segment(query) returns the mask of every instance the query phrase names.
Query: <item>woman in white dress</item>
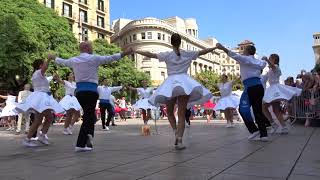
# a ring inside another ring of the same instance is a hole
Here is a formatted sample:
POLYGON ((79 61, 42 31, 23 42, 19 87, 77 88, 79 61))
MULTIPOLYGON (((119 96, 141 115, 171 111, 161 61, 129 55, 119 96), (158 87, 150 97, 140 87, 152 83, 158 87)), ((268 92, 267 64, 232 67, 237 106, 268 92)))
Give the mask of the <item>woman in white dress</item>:
POLYGON ((76 87, 76 83, 74 79, 74 75, 73 73, 69 73, 68 75, 67 73, 67 81, 65 80, 61 80, 56 74, 55 78, 59 83, 64 85, 65 91, 65 95, 64 97, 59 103, 63 108, 66 112, 66 117, 64 123, 64 127, 63 134, 68 135, 72 135, 72 128, 75 123, 79 120, 81 107, 77 99, 74 95, 74 94, 76 87))
POLYGON ((142 117, 145 125, 147 125, 148 121, 151 117, 151 110, 156 109, 156 107, 150 104, 148 100, 150 96, 151 96, 154 89, 153 87, 147 87, 147 82, 146 80, 142 80, 142 88, 135 88, 129 87, 130 90, 138 91, 137 92, 141 98, 132 106, 134 110, 141 110, 142 112, 142 117))
POLYGON ((286 134, 290 131, 289 130, 286 126, 285 121, 283 117, 283 113, 280 111, 281 107, 280 106, 280 102, 284 100, 288 101, 288 100, 292 99, 293 96, 299 96, 301 93, 301 89, 280 84, 281 69, 279 67, 279 63, 280 59, 278 55, 276 54, 271 54, 269 58, 269 59, 265 57, 263 58, 269 65, 269 70, 267 74, 269 86, 270 87, 266 88, 265 93, 263 99, 263 111, 265 115, 271 123, 274 133, 278 127, 279 126, 275 123, 269 110, 269 107, 272 106, 273 111, 277 118, 280 124, 281 128, 281 134, 286 134))
POLYGON ((235 95, 232 94, 232 91, 233 81, 229 81, 228 83, 228 76, 224 74, 221 77, 221 83, 218 84, 219 92, 220 90, 221 97, 218 101, 214 109, 217 110, 219 110, 223 112, 227 121, 227 128, 234 127, 233 120, 233 113, 235 109, 239 106, 240 98, 235 95))
POLYGON ((51 112, 58 113, 63 113, 64 111, 63 109, 50 93, 49 82, 45 74, 48 68, 49 61, 51 60, 45 61, 41 59, 36 59, 33 64, 34 72, 32 76, 32 82, 34 91, 31 95, 27 97, 26 101, 18 104, 16 108, 19 112, 26 112, 30 110, 35 111, 35 119, 31 126, 26 138, 23 141, 23 145, 30 147, 34 147, 38 145, 31 140, 33 134, 37 132, 38 128, 42 123, 43 117, 45 117, 45 120, 42 126, 41 132, 38 137, 38 141, 45 145, 49 145, 48 139, 46 135, 53 119, 53 113, 51 112))
POLYGON ((187 51, 180 49, 181 39, 180 35, 175 33, 171 37, 171 44, 173 47, 173 51, 162 52, 157 54, 149 52, 137 51, 135 52, 147 57, 152 58, 159 59, 160 62, 165 62, 167 66, 167 71, 168 77, 157 89, 153 95, 149 98, 149 102, 153 105, 158 106, 161 104, 166 104, 168 115, 168 119, 175 133, 175 147, 178 151, 186 148, 182 143, 182 138, 184 133, 185 125, 185 114, 187 107, 197 104, 202 104, 211 98, 212 96, 211 92, 189 76, 188 73, 188 68, 190 67, 192 60, 196 60, 200 56, 211 52, 216 48, 210 48, 199 51, 187 51), (178 106, 178 117, 179 119, 177 128, 176 122, 174 114, 174 107, 177 102, 178 106))
POLYGON ((16 96, 14 96, 10 93, 9 92, 7 96, 4 96, 0 95, 0 98, 6 100, 5 103, 6 104, 2 111, 1 115, 0 113, 0 118, 3 118, 5 122, 7 122, 9 126, 8 131, 13 131, 15 130, 15 126, 16 120, 15 118, 18 114, 16 110, 15 111, 16 103, 16 96))

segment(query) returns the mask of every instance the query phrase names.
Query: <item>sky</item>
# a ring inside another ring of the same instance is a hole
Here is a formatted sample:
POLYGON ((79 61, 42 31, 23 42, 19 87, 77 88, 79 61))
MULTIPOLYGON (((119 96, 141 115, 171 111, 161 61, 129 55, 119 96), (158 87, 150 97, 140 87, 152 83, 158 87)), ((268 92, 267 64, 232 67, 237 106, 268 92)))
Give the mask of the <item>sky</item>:
POLYGON ((282 70, 283 78, 289 76, 295 76, 301 69, 312 70, 315 60, 312 47, 313 43, 313 33, 320 32, 320 0, 199 0, 195 1, 185 0, 110 0, 110 4, 111 22, 117 18, 138 19, 146 17, 153 17, 161 19, 174 16, 178 16, 182 18, 196 18, 199 29, 199 39, 205 39, 209 37, 214 37, 221 43, 230 47, 236 47, 239 42, 247 39, 253 41, 256 45, 257 51, 260 56, 276 53, 280 55, 280 66, 282 70))

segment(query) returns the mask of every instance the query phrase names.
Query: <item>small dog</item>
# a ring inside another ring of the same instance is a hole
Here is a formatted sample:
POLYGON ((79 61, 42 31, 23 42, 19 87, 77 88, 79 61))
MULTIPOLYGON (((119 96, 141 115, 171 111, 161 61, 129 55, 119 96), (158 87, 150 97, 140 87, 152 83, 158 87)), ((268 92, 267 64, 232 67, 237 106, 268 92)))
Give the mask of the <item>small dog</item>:
POLYGON ((141 131, 143 136, 150 136, 151 134, 151 130, 150 126, 146 125, 143 125, 141 131))

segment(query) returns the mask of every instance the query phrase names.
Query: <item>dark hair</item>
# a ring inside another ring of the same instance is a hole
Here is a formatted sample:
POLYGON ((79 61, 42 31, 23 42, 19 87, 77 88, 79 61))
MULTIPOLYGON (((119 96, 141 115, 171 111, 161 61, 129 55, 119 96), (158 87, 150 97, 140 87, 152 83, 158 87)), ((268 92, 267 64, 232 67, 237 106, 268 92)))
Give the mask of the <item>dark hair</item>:
POLYGON ((270 58, 274 58, 275 62, 274 63, 278 65, 279 65, 280 58, 278 54, 272 54, 271 53, 270 58))
POLYGON ((32 67, 33 65, 33 73, 40 68, 40 64, 41 66, 44 62, 44 60, 42 59, 37 59, 33 62, 32 67))
POLYGON ((289 80, 294 81, 294 78, 290 76, 291 77, 286 78, 289 80))
POLYGON ((249 45, 245 47, 245 49, 249 54, 250 55, 255 55, 256 54, 256 50, 255 46, 251 45, 249 45))
POLYGON ((239 89, 240 91, 241 87, 240 85, 236 85, 235 87, 238 91, 239 89))
POLYGON ((68 80, 69 75, 74 72, 70 71, 68 71, 65 75, 65 79, 68 80))
POLYGON ((221 76, 226 78, 227 80, 228 78, 228 76, 226 74, 222 74, 221 76))
POLYGON ((171 45, 177 48, 178 52, 178 54, 176 55, 180 56, 180 53, 179 48, 181 44, 181 36, 179 34, 175 33, 171 36, 171 45))

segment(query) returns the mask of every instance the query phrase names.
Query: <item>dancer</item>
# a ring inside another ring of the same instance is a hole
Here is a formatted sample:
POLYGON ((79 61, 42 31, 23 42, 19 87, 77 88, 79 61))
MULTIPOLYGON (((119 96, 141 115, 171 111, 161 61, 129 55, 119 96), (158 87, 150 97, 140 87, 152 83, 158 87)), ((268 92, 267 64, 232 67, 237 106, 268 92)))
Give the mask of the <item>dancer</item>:
MULTIPOLYGON (((232 94, 236 96, 238 100, 239 104, 240 103, 240 99, 242 95, 243 91, 241 89, 240 85, 236 85, 236 91, 232 91, 232 94)), ((242 117, 241 116, 238 108, 237 107, 236 111, 238 115, 238 120, 239 122, 243 121, 242 117)), ((251 107, 251 112, 253 117, 252 109, 251 107)))
POLYGON ((258 140, 264 141, 268 141, 268 136, 266 126, 268 120, 264 115, 262 111, 262 101, 264 94, 264 89, 260 79, 261 71, 266 65, 266 61, 256 59, 254 56, 256 52, 256 48, 252 45, 246 46, 242 55, 237 54, 229 50, 219 43, 217 43, 216 47, 222 50, 228 54, 232 58, 236 60, 240 65, 240 72, 241 78, 245 87, 245 88, 240 100, 239 111, 248 129, 251 134, 248 138, 250 141, 260 134, 260 139, 258 140), (250 107, 252 106, 254 115, 256 118, 257 127, 252 118, 251 113, 250 107))
POLYGON ((228 76, 224 74, 221 77, 221 83, 218 84, 219 92, 220 90, 221 97, 217 103, 214 109, 215 110, 219 110, 223 112, 227 121, 227 123, 226 127, 229 128, 234 127, 233 118, 233 113, 235 109, 239 106, 239 98, 236 97, 238 96, 233 95, 232 92, 233 81, 229 81, 228 83, 228 76))
POLYGON ((211 101, 213 100, 212 99, 208 100, 205 104, 204 102, 203 108, 204 106, 204 114, 205 114, 207 119, 207 123, 210 123, 210 119, 211 120, 213 116, 213 111, 214 111, 213 109, 215 108, 215 104, 211 101))
POLYGON ((180 35, 175 33, 171 37, 171 43, 173 47, 173 51, 163 52, 156 54, 150 52, 136 51, 136 53, 143 55, 150 58, 157 58, 161 62, 165 62, 167 66, 167 71, 168 77, 157 89, 153 95, 149 98, 149 102, 154 105, 166 104, 168 114, 168 118, 171 125, 176 135, 175 139, 175 147, 178 151, 186 148, 182 143, 182 138, 184 133, 185 125, 185 114, 187 107, 190 107, 195 104, 202 104, 212 97, 210 91, 205 88, 200 84, 189 76, 187 72, 192 60, 196 60, 200 56, 211 52, 216 48, 210 48, 199 51, 185 51, 180 49, 181 39, 180 35), (178 106, 178 118, 179 120, 177 129, 176 121, 174 115, 174 107, 177 102, 178 106))
MULTIPOLYGON (((25 132, 26 134, 29 130, 30 126, 30 117, 31 113, 30 112, 27 112, 23 113, 19 113, 18 118, 16 134, 19 135, 21 131, 21 127, 23 118, 25 119, 25 132)), ((18 97, 18 103, 20 103, 25 102, 26 98, 33 93, 29 90, 31 89, 31 85, 29 84, 25 84, 24 86, 24 90, 19 92, 18 97)))
POLYGON ((270 105, 271 106, 281 127, 280 133, 285 134, 289 133, 289 130, 287 126, 283 117, 284 115, 281 111, 281 104, 280 104, 282 100, 287 100, 285 101, 291 100, 293 96, 297 96, 301 94, 301 89, 296 88, 281 84, 280 84, 279 80, 281 75, 281 70, 279 66, 280 57, 276 54, 271 54, 269 58, 269 59, 265 57, 262 59, 265 60, 268 64, 270 69, 269 70, 267 74, 268 80, 268 81, 270 85, 266 90, 263 99, 263 112, 270 122, 273 128, 273 132, 274 132, 278 129, 278 125, 273 119, 271 114, 269 110, 270 105))
POLYGON ((187 124, 186 125, 187 128, 189 128, 191 124, 190 120, 192 113, 191 109, 192 107, 188 108, 187 109, 185 115, 185 119, 187 124))
POLYGON ((93 51, 91 42, 81 42, 80 45, 80 50, 81 54, 79 56, 71 58, 68 60, 57 58, 53 55, 49 55, 49 59, 57 59, 54 61, 58 64, 70 67, 72 68, 75 75, 75 79, 77 84, 77 88, 75 93, 78 100, 83 110, 83 122, 81 126, 77 142, 75 149, 76 152, 85 151, 93 151, 93 146, 92 142, 94 134, 94 124, 96 121, 95 107, 99 96, 97 88, 98 86, 98 67, 103 64, 109 63, 120 59, 123 57, 132 53, 132 50, 130 49, 121 53, 109 56, 105 56, 93 55, 93 51))
POLYGON ((49 145, 49 141, 46 135, 53 119, 53 115, 52 111, 56 113, 61 113, 65 111, 63 109, 53 97, 50 92, 49 81, 45 76, 46 71, 47 71, 50 60, 46 61, 40 59, 36 59, 33 64, 34 72, 32 76, 32 82, 34 90, 30 96, 28 96, 25 102, 19 103, 16 108, 20 112, 24 113, 30 110, 35 111, 35 119, 31 126, 26 138, 23 141, 23 145, 30 147, 34 147, 38 145, 31 140, 32 136, 37 132, 39 126, 42 124, 42 129, 38 137, 38 141, 45 145, 49 145), (43 124, 42 123, 43 117, 45 117, 45 120, 43 124))
MULTIPOLYGON (((112 106, 113 110, 113 114, 115 114, 115 107, 116 99, 111 93, 110 97, 109 101, 110 99, 110 103, 112 106)), ((112 124, 112 126, 117 126, 115 123, 115 117, 113 116, 111 120, 112 124)))
POLYGON ((64 97, 59 103, 63 108, 66 112, 66 117, 64 123, 64 127, 63 134, 66 135, 72 135, 72 133, 73 125, 79 120, 81 107, 77 99, 74 95, 75 90, 76 88, 76 84, 74 80, 74 75, 73 73, 69 73, 65 76, 67 77, 66 79, 68 80, 62 80, 58 77, 60 76, 55 75, 54 79, 59 82, 59 83, 64 85, 65 91, 65 95, 64 97))
POLYGON ((142 80, 142 82, 141 82, 143 87, 141 88, 136 88, 128 87, 130 90, 137 91, 140 96, 140 98, 133 106, 133 107, 135 110, 139 110, 139 108, 142 112, 142 117, 145 125, 147 125, 148 121, 151 117, 151 110, 156 109, 156 107, 152 105, 148 102, 148 98, 151 96, 154 89, 155 88, 149 87, 147 87, 147 82, 146 80, 142 80))
POLYGON ((122 97, 122 98, 118 100, 118 103, 120 110, 119 114, 121 119, 125 121, 126 121, 126 113, 128 110, 126 103, 125 97, 122 97))
POLYGON ((102 125, 102 130, 110 131, 109 127, 110 123, 113 118, 115 114, 114 105, 112 105, 112 103, 110 99, 111 93, 118 91, 123 88, 121 87, 123 86, 108 87, 108 81, 106 78, 102 79, 102 86, 98 86, 99 100, 99 105, 101 117, 102 125), (108 113, 107 122, 108 123, 105 123, 106 115, 106 109, 108 113))
POLYGON ((5 103, 6 104, 2 111, 0 118, 4 118, 4 121, 8 123, 9 128, 5 130, 9 131, 13 131, 15 130, 15 126, 16 120, 15 118, 18 113, 17 112, 15 109, 16 107, 16 96, 14 96, 12 92, 8 92, 7 95, 8 96, 4 96, 0 95, 0 99, 1 98, 6 100, 5 103))

